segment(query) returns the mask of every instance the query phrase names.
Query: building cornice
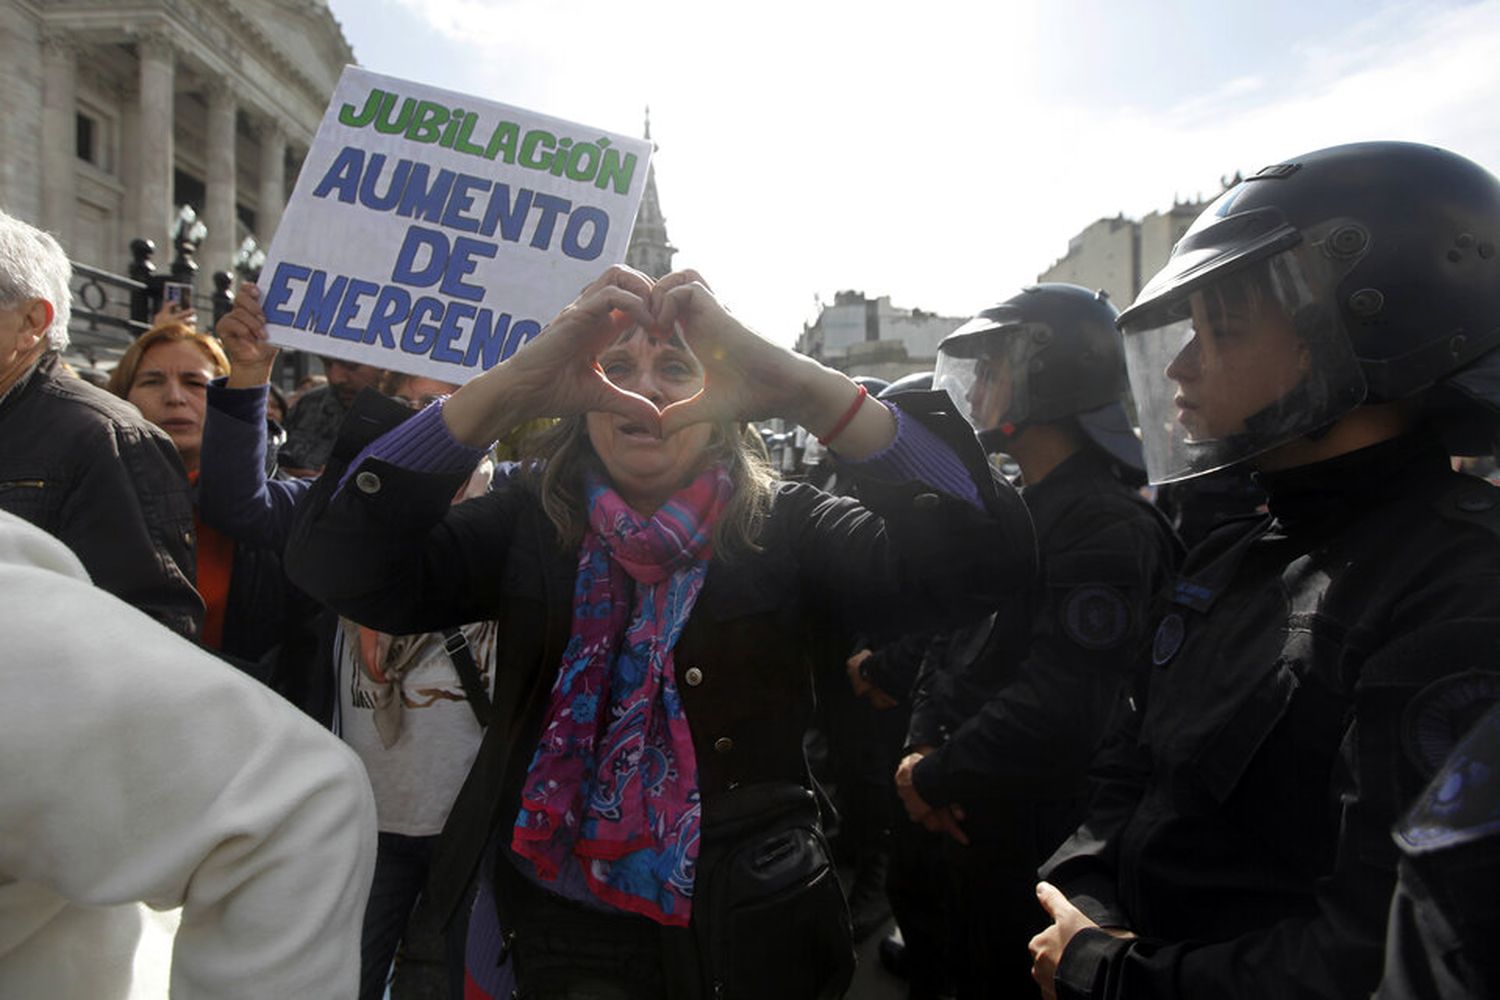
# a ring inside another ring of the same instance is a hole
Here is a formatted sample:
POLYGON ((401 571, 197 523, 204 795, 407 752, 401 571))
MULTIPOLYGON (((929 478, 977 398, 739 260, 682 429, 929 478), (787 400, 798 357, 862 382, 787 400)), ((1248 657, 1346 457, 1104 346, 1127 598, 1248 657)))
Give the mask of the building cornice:
MULTIPOLYGON (((112 36, 119 41, 163 38, 171 45, 179 61, 206 77, 229 77, 249 89, 241 92, 242 105, 252 112, 282 120, 290 137, 304 144, 310 142, 332 89, 311 77, 251 19, 230 3, 199 3, 192 0, 63 0, 36 9, 50 32, 84 41, 107 41, 112 36)), ((324 21, 333 44, 322 45, 332 58, 352 60, 353 54, 332 14, 319 5, 310 12, 324 21)))

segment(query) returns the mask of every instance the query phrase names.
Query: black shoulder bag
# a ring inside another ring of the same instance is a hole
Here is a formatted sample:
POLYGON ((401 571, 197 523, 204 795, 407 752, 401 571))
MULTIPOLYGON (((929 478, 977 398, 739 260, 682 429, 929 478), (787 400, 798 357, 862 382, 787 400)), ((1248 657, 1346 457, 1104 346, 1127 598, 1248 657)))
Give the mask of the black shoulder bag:
POLYGON ((855 962, 849 913, 821 826, 816 799, 811 791, 793 782, 766 782, 741 786, 717 795, 705 803, 694 893, 694 926, 705 994, 711 1000, 818 1000, 842 997, 852 978, 855 962))

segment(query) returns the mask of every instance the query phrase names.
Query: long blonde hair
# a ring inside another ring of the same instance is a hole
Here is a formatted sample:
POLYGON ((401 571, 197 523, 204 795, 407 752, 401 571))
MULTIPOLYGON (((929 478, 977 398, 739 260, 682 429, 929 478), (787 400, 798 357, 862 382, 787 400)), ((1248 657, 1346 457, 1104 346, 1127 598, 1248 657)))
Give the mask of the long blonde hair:
MULTIPOLYGON (((559 420, 556 424, 527 438, 522 449, 523 482, 535 493, 564 547, 573 548, 582 543, 588 519, 583 474, 590 470, 605 473, 588 437, 585 416, 577 415, 559 420)), ((714 555, 723 559, 760 551, 759 536, 771 506, 773 476, 758 434, 748 424, 715 423, 704 454, 707 462, 722 462, 734 486, 734 494, 713 530, 714 555)))

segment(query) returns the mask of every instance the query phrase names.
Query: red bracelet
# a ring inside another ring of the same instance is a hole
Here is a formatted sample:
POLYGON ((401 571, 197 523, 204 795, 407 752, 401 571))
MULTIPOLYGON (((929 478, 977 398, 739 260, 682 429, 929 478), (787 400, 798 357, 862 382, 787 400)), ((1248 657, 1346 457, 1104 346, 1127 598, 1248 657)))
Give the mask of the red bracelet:
POLYGON ((825 448, 844 431, 853 420, 868 395, 868 389, 863 385, 858 385, 856 397, 831 431, 825 435, 819 436, 818 440, 825 448))

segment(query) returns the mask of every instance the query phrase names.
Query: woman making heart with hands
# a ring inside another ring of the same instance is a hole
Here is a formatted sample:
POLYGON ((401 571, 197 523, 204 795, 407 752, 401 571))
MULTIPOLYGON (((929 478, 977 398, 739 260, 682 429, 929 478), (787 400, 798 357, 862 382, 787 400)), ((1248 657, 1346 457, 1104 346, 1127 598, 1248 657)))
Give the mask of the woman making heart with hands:
MULTIPOLYGON (((866 398, 847 377, 750 332, 723 308, 695 270, 674 272, 657 283, 630 268, 612 267, 588 287, 526 349, 457 392, 444 407, 445 421, 456 440, 482 447, 529 418, 597 414, 590 433, 597 448, 608 424, 661 443, 697 425, 785 417, 823 437, 850 413, 838 436, 838 452, 856 461, 891 443, 896 423, 884 407, 866 398)), ((692 443, 684 442, 680 450, 693 455, 692 443)))
MULTIPOLYGON (((828 865, 811 864, 802 879, 767 900, 728 898, 700 844, 723 843, 721 818, 752 789, 771 789, 767 803, 807 794, 801 735, 811 704, 802 649, 851 629, 886 635, 975 614, 1028 583, 1035 563, 1029 521, 1017 497, 990 478, 973 434, 941 393, 914 396, 897 411, 866 397, 847 376, 754 335, 727 312, 695 271, 676 272, 656 282, 626 267, 611 267, 520 352, 367 446, 347 467, 333 465, 302 515, 288 557, 294 580, 357 622, 397 634, 489 617, 500 622, 494 722, 450 817, 430 889, 439 908, 461 898, 476 867, 480 883, 469 935, 469 976, 481 995, 662 997, 838 997, 853 970, 846 908, 828 865), (865 505, 771 478, 747 421, 776 415, 796 421, 823 438, 867 485, 865 505), (489 494, 448 509, 435 501, 504 431, 538 417, 559 417, 489 494), (743 905, 758 915, 728 935, 727 915, 743 905)), ((825 857, 815 820, 809 858, 825 857)))

